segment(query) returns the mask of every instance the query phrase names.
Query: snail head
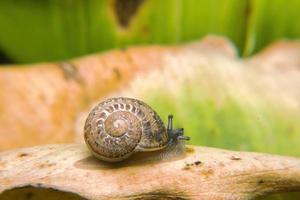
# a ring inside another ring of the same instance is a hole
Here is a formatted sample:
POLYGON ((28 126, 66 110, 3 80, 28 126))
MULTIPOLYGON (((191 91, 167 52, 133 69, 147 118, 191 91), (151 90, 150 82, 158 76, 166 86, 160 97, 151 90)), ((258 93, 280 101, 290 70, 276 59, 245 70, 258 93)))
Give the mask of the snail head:
POLYGON ((171 140, 175 141, 180 140, 190 140, 190 137, 184 135, 184 129, 182 128, 177 129, 173 129, 173 115, 168 115, 168 119, 167 132, 171 140))

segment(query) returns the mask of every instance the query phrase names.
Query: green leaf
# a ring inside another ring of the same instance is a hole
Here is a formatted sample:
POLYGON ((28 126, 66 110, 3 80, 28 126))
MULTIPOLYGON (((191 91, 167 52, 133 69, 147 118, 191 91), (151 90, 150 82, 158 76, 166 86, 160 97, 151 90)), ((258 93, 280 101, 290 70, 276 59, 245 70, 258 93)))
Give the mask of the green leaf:
POLYGON ((248 27, 246 45, 244 55, 250 55, 265 47, 273 41, 280 39, 288 39, 299 38, 300 34, 299 16, 300 1, 296 0, 291 0, 287 1, 283 0, 251 0, 251 13, 249 17, 249 23, 248 27))
POLYGON ((184 41, 190 41, 204 36, 208 34, 216 34, 228 36, 237 45, 240 50, 244 48, 246 20, 245 15, 248 0, 213 0, 209 1, 187 0, 115 0, 45 0, 41 1, 31 0, 1 0, 0 5, 0 48, 13 62, 23 63, 60 60, 114 48, 122 48, 132 44, 167 43, 173 44, 184 41))
POLYGON ((162 72, 153 72, 146 76, 139 77, 131 82, 126 95, 143 99, 153 107, 166 123, 168 114, 174 114, 174 127, 184 127, 186 134, 192 138, 191 144, 217 147, 221 148, 246 151, 255 151, 294 156, 300 156, 300 115, 295 102, 299 102, 296 92, 299 87, 298 81, 299 76, 281 72, 269 70, 269 74, 253 66, 238 65, 235 61, 230 62, 226 59, 211 57, 209 55, 190 52, 181 57, 172 57, 162 72), (286 90, 283 94, 282 88, 286 90))

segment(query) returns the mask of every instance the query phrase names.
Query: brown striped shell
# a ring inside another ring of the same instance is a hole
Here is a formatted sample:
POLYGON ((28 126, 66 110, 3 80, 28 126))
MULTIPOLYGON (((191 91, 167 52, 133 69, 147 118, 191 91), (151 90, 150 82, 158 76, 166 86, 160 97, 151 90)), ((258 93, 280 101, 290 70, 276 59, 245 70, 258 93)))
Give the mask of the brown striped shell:
POLYGON ((97 105, 90 113, 86 121, 84 129, 84 137, 86 143, 95 156, 102 160, 113 162, 124 160, 134 153, 140 151, 153 151, 161 149, 167 146, 169 139, 166 129, 161 119, 152 108, 143 102, 136 99, 119 97, 121 98, 111 98, 97 105))

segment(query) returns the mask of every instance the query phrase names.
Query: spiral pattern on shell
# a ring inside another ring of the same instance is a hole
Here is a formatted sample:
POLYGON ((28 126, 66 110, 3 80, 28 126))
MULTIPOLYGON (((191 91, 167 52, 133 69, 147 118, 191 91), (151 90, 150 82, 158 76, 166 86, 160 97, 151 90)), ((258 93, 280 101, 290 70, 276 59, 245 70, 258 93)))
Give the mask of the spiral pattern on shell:
POLYGON ((96 157, 100 158, 100 159, 113 162, 122 160, 128 157, 138 151, 152 151, 164 148, 168 143, 169 138, 165 128, 163 122, 152 108, 140 100, 129 98, 111 98, 97 105, 90 113, 86 121, 84 129, 84 137, 87 144, 96 157))

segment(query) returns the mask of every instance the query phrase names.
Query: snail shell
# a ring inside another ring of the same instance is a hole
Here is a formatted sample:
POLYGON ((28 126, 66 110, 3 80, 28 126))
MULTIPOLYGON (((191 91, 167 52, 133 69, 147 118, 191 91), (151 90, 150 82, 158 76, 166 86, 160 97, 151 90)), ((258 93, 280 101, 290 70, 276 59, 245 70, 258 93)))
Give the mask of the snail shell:
POLYGON ((161 119, 152 108, 138 99, 118 97, 120 98, 111 98, 97 105, 90 113, 86 121, 84 128, 84 136, 86 144, 96 157, 102 160, 112 162, 120 161, 126 159, 134 153, 144 151, 153 151, 163 149, 170 143, 172 136, 165 127, 161 119))

